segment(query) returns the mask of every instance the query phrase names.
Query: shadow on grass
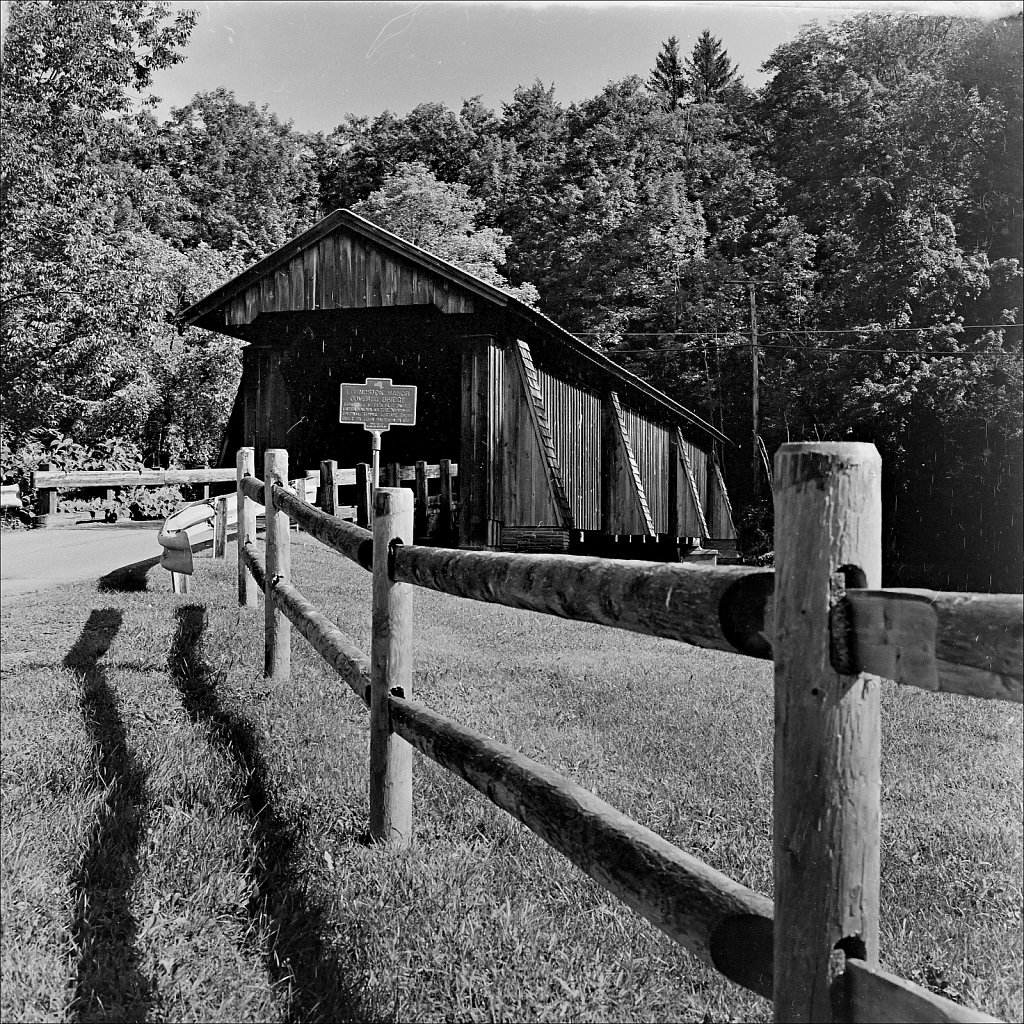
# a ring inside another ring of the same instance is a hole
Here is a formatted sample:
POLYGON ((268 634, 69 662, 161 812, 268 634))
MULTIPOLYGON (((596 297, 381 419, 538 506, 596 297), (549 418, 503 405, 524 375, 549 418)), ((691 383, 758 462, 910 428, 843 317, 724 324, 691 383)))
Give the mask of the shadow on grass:
POLYGON ((158 555, 114 570, 100 577, 98 588, 100 592, 137 592, 149 590, 147 577, 150 570, 161 561, 158 555))
POLYGON ((127 748, 125 728, 118 709, 117 700, 100 663, 122 625, 122 613, 116 609, 93 610, 78 640, 64 659, 64 667, 81 675, 81 710, 94 750, 93 791, 102 794, 102 802, 86 842, 85 850, 71 878, 75 910, 70 932, 78 955, 76 986, 69 1012, 72 1021, 138 1021, 146 1019, 153 988, 141 970, 135 944, 137 923, 130 910, 129 893, 138 871, 138 852, 145 825, 144 799, 146 774, 127 748))
POLYGON ((176 610, 177 625, 169 660, 171 675, 182 696, 183 707, 194 723, 206 725, 212 742, 231 758, 242 781, 243 805, 255 849, 251 870, 255 895, 248 908, 254 922, 265 919, 271 939, 265 953, 265 969, 288 1001, 287 1022, 325 1021, 385 1021, 393 1018, 368 991, 365 968, 359 947, 336 954, 324 937, 335 928, 328 911, 303 886, 298 869, 302 832, 275 809, 268 793, 268 772, 259 732, 245 715, 221 705, 215 680, 201 650, 206 623, 203 606, 185 605, 176 610))

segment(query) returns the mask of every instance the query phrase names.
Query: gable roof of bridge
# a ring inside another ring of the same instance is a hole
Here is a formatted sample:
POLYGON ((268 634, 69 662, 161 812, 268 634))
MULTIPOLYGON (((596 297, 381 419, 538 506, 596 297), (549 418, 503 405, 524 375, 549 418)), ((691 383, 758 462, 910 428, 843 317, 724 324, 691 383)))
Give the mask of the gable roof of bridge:
POLYGON ((524 323, 602 376, 614 378, 625 390, 639 394, 668 414, 668 418, 704 432, 717 440, 728 441, 715 427, 514 296, 348 210, 337 210, 181 312, 178 322, 244 338, 249 333, 244 329, 261 313, 408 305, 429 301, 446 313, 496 312, 524 323), (363 248, 353 251, 351 240, 363 248))

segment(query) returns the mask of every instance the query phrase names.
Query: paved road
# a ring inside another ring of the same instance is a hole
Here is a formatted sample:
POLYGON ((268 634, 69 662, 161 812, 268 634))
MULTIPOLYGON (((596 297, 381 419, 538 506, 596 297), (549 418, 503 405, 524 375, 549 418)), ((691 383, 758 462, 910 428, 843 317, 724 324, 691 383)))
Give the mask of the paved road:
POLYGON ((81 527, 3 532, 0 536, 0 596, 4 599, 49 588, 71 580, 97 579, 114 570, 146 559, 159 557, 161 549, 156 540, 160 522, 92 524, 81 527))

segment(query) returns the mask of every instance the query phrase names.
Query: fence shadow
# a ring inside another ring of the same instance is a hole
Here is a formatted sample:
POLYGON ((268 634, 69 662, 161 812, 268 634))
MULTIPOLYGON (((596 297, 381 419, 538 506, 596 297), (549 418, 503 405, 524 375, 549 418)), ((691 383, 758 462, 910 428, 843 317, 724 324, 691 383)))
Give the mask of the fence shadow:
POLYGON ((102 803, 87 838, 83 854, 71 876, 75 911, 70 929, 78 955, 76 984, 68 1015, 72 1021, 144 1021, 152 1001, 152 985, 142 971, 135 945, 137 923, 130 909, 130 891, 139 869, 138 854, 145 826, 145 772, 128 749, 125 727, 101 661, 122 625, 122 612, 113 609, 93 610, 79 638, 64 659, 63 666, 81 676, 81 712, 94 749, 94 768, 89 784, 93 792, 102 794, 102 803))
POLYGON ((366 968, 360 947, 346 950, 344 956, 336 955, 325 938, 336 928, 327 910, 305 890, 297 869, 302 832, 275 809, 268 793, 268 772, 259 732, 246 716, 221 705, 214 676, 201 651, 206 622, 203 606, 189 604, 176 609, 177 624, 169 658, 171 677, 181 694, 183 706, 192 721, 208 728, 211 743, 219 747, 234 763, 242 785, 241 809, 251 830, 254 853, 251 870, 254 894, 247 909, 254 922, 261 918, 269 924, 270 942, 264 956, 267 973, 288 999, 287 1021, 387 1021, 394 1017, 368 990, 366 968))
POLYGON ((160 562, 160 556, 157 555, 114 570, 100 577, 98 588, 100 592, 138 592, 148 590, 148 571, 160 562))

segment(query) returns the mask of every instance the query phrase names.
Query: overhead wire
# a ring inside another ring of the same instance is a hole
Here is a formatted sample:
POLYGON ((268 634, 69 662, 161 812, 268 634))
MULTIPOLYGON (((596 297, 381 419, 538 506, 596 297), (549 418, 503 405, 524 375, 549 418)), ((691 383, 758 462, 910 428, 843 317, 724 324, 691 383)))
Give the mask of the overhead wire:
MULTIPOLYGON (((890 334, 972 330, 995 330, 1020 329, 1021 324, 957 324, 925 328, 896 328, 856 327, 841 329, 782 329, 758 331, 758 349, 791 351, 812 354, 856 353, 871 354, 895 354, 967 357, 1016 357, 1017 353, 1012 352, 988 350, 939 349, 922 347, 908 348, 846 346, 819 348, 796 344, 763 343, 760 339, 771 336, 804 336, 858 334, 878 337, 890 334)), ((623 339, 636 338, 698 338, 713 339, 717 342, 737 338, 737 347, 749 344, 749 331, 737 330, 731 331, 715 331, 685 332, 675 331, 653 332, 627 332, 618 336, 623 339)), ((666 345, 655 348, 629 349, 607 349, 606 355, 659 355, 694 350, 684 345, 666 345)), ((600 337, 600 332, 574 331, 577 337, 600 337)))

